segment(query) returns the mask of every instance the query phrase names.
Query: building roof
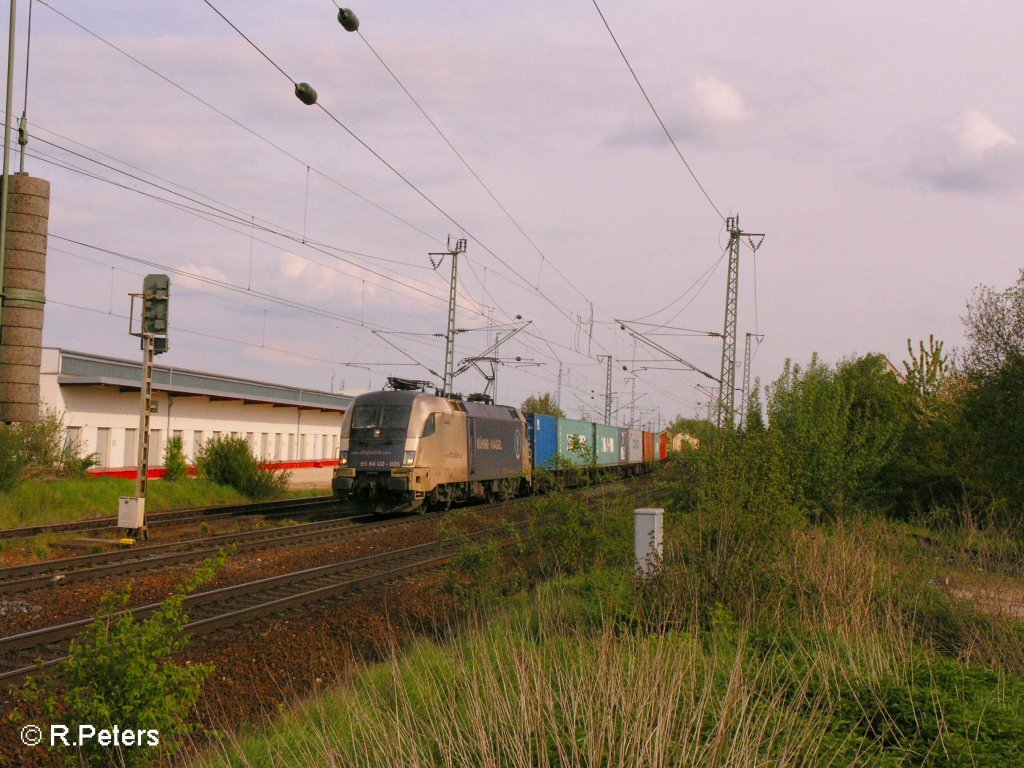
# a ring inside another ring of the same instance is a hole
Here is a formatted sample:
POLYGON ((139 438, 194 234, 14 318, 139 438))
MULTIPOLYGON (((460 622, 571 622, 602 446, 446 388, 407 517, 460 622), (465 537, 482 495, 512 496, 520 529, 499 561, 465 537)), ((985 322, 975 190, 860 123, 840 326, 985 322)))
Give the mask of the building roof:
MULTIPOLYGON (((153 365, 153 390, 165 392, 174 396, 204 396, 212 399, 229 400, 341 412, 347 410, 352 400, 349 396, 316 390, 286 386, 165 366, 153 365)), ((126 390, 140 390, 142 363, 65 350, 53 350, 60 355, 56 371, 58 384, 62 386, 108 386, 126 390)))

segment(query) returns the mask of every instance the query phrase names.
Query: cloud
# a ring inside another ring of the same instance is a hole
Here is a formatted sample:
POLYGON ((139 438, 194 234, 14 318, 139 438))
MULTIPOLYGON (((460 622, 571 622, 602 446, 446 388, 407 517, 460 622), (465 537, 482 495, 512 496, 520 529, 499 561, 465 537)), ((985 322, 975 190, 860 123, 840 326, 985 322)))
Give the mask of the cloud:
POLYGON ((909 168, 909 174, 936 189, 974 194, 992 194, 1019 187, 1024 167, 1024 150, 1017 139, 987 114, 977 109, 969 107, 963 109, 957 121, 946 128, 941 134, 926 141, 919 155, 909 168))
POLYGON ((739 125, 747 121, 749 114, 743 95, 735 86, 712 76, 696 79, 691 89, 694 114, 701 117, 706 127, 729 127, 739 125))
MULTIPOLYGON (((693 81, 682 99, 659 105, 656 97, 652 98, 674 139, 709 145, 729 144, 750 120, 750 113, 745 97, 737 86, 713 76, 704 76, 693 81)), ((618 128, 605 143, 612 146, 658 146, 666 141, 663 133, 651 116, 644 114, 632 119, 628 125, 618 128)))

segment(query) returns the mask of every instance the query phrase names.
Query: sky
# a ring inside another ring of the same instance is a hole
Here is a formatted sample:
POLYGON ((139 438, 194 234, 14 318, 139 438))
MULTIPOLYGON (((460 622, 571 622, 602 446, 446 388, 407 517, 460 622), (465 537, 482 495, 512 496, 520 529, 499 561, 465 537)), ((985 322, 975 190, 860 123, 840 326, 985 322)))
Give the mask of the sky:
MULTIPOLYGON (((746 333, 754 334, 751 377, 770 383, 788 358, 805 364, 815 352, 828 362, 879 351, 900 366, 909 339, 939 338, 950 349, 964 343, 960 317, 975 286, 1007 287, 1019 274, 1024 183, 1024 6, 1008 0, 922 2, 632 2, 599 0, 600 9, 680 152, 668 141, 591 0, 373 3, 352 7, 360 20, 359 34, 342 29, 332 0, 279 3, 213 0, 213 5, 267 55, 262 55, 203 0, 171 3, 34 0, 28 70, 26 171, 51 182, 45 345, 135 360, 139 342, 129 334, 130 295, 151 271, 171 274, 170 349, 160 364, 325 390, 381 388, 390 374, 439 382, 443 368, 451 256, 433 268, 450 238, 468 240, 459 262, 456 364, 530 322, 498 350, 497 400, 516 405, 529 395, 557 391, 569 415, 600 415, 605 387, 604 354, 613 356, 614 419, 653 424, 705 412, 717 384, 647 347, 621 328, 622 320, 713 378, 719 375, 726 281, 726 217, 739 216, 743 230, 765 234, 760 249, 740 248, 737 359, 742 364, 746 333), (310 82, 323 108, 301 104, 293 83, 310 82)), ((14 112, 24 109, 28 2, 18 3, 14 112)), ((485 381, 472 367, 454 381, 459 392, 482 391, 485 381)))

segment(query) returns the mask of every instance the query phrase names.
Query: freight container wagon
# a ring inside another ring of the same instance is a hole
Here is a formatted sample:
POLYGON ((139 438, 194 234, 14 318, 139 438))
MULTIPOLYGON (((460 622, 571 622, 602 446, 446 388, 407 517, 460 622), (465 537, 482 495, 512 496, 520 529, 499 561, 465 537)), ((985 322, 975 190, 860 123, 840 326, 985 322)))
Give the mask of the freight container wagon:
POLYGON ((643 441, 643 461, 646 463, 653 462, 655 458, 655 452, 654 447, 655 443, 653 434, 644 430, 642 439, 643 441))

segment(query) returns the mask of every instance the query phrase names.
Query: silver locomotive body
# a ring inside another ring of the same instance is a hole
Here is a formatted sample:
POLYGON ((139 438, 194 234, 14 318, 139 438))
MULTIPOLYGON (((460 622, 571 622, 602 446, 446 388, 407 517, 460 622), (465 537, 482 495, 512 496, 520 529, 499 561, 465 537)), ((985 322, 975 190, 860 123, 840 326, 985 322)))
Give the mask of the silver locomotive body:
POLYGON ((340 464, 331 483, 337 496, 364 500, 389 511, 406 511, 426 505, 436 507, 476 498, 481 499, 513 496, 529 488, 531 469, 525 419, 517 409, 445 398, 416 391, 379 391, 357 396, 342 421, 340 464))

